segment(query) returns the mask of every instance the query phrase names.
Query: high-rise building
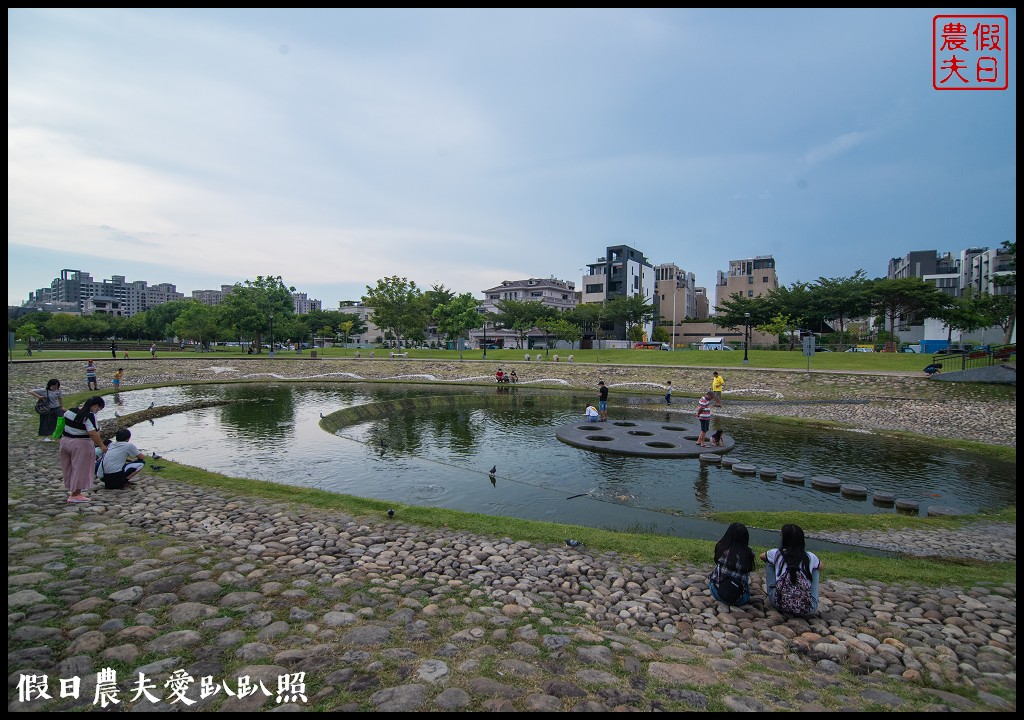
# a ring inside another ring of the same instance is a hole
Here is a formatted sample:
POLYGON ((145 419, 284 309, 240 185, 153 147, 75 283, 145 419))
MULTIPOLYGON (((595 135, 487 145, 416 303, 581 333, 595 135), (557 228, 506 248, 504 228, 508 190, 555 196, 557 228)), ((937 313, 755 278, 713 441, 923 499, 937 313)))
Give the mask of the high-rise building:
MULTIPOLYGON (((620 245, 607 247, 605 256, 588 265, 588 274, 582 278, 581 303, 599 303, 621 297, 641 296, 653 305, 655 293, 655 269, 643 253, 629 246, 620 245)), ((625 325, 620 323, 614 330, 615 336, 625 340, 625 325)), ((645 324, 644 331, 649 338, 653 328, 653 320, 645 324)))
POLYGON ((222 285, 220 290, 198 290, 192 291, 192 298, 206 305, 218 305, 223 303, 224 299, 233 289, 234 285, 222 285))
POLYGON ((760 255, 752 258, 729 261, 728 272, 718 271, 716 286, 716 308, 735 294, 748 298, 758 297, 778 288, 778 280, 775 268, 775 261, 772 255, 760 255))
POLYGON ((95 281, 90 274, 80 270, 64 269, 59 277, 54 279, 49 288, 42 288, 30 294, 28 304, 65 303, 74 303, 80 313, 103 312, 122 315, 128 317, 144 311, 154 306, 184 298, 183 294, 177 291, 174 284, 162 283, 150 286, 146 281, 126 282, 124 276, 112 276, 110 280, 95 281), (101 298, 100 302, 87 303, 93 297, 101 298))
POLYGON ((308 298, 307 293, 293 293, 292 297, 294 308, 294 312, 298 315, 307 314, 313 310, 322 310, 322 304, 320 300, 308 298))

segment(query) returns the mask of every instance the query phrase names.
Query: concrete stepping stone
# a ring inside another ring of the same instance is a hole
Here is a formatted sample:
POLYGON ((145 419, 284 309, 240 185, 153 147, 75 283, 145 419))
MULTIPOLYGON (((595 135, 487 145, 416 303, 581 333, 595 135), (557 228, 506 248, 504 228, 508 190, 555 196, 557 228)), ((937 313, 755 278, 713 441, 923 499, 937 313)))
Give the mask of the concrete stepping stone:
POLYGON ((909 499, 896 499, 895 505, 898 510, 911 511, 918 511, 920 506, 918 501, 909 499))
POLYGON ((947 506, 929 506, 927 509, 927 515, 930 517, 949 517, 962 515, 964 513, 959 509, 947 506))
POLYGON ((722 458, 720 455, 711 453, 701 453, 699 457, 700 462, 704 463, 713 464, 719 464, 722 462, 722 458))
POLYGON ((842 484, 840 480, 834 477, 828 476, 819 476, 811 476, 811 486, 817 489, 832 491, 839 490, 842 484))
POLYGON ((868 494, 868 490, 865 486, 856 484, 842 484, 840 489, 843 496, 846 497, 860 499, 865 499, 868 494))
POLYGON ((731 468, 735 464, 740 461, 734 458, 723 457, 721 461, 721 465, 726 468, 731 468))
POLYGON ((895 497, 893 494, 884 492, 875 492, 873 496, 873 503, 878 506, 889 507, 893 506, 895 502, 895 497))
POLYGON ((787 471, 782 473, 782 480, 787 483, 803 485, 805 481, 805 474, 800 472, 792 471, 787 471))
POLYGON ((732 465, 732 472, 739 474, 756 474, 757 470, 756 466, 746 463, 739 462, 732 465))
POLYGON ((767 479, 774 479, 778 476, 778 471, 774 468, 760 468, 760 477, 767 479))

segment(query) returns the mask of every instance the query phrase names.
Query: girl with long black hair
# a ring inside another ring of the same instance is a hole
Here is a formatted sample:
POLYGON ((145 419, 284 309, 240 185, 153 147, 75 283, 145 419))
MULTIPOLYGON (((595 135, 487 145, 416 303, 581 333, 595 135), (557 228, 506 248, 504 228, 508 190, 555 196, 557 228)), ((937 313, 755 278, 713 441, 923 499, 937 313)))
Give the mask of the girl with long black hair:
POLYGON ((95 475, 96 454, 94 448, 98 448, 104 453, 107 448, 100 435, 95 414, 105 407, 105 402, 101 396, 94 396, 85 401, 80 408, 73 408, 64 412, 65 424, 64 431, 60 443, 60 457, 65 487, 69 492, 68 503, 83 503, 91 500, 81 492, 92 488, 95 475))
POLYGON ((801 577, 807 580, 810 587, 810 601, 808 614, 816 612, 818 606, 820 574, 824 569, 822 562, 814 553, 806 551, 804 531, 796 524, 785 524, 781 530, 781 542, 779 548, 769 550, 761 554, 761 558, 766 564, 765 573, 766 591, 769 601, 773 607, 785 611, 776 595, 776 586, 784 574, 789 576, 787 584, 792 587, 802 584, 801 577))
POLYGON ((715 545, 715 557, 716 567, 709 577, 709 589, 715 599, 738 607, 750 601, 749 574, 754 568, 754 554, 749 547, 749 531, 743 523, 733 523, 727 529, 721 540, 715 545))

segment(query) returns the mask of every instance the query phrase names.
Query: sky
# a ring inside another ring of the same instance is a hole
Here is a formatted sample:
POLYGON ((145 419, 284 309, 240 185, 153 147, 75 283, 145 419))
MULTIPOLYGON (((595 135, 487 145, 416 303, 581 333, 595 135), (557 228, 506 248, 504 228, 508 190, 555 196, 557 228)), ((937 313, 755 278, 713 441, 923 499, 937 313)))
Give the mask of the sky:
POLYGON ((952 251, 1016 240, 1016 20, 1014 9, 871 9, 824 10, 588 9, 546 10, 8 9, 8 304, 19 305, 66 269, 174 285, 184 294, 271 274, 334 310, 340 300, 356 300, 380 278, 396 276, 475 295, 506 280, 553 277, 576 283, 608 246, 626 244, 644 253, 652 264, 675 263, 714 295, 716 273, 735 259, 772 254, 781 284, 853 275, 885 276, 888 260, 916 250, 952 251), (938 91, 932 85, 934 15, 1005 14, 1009 16, 1008 90, 938 91))

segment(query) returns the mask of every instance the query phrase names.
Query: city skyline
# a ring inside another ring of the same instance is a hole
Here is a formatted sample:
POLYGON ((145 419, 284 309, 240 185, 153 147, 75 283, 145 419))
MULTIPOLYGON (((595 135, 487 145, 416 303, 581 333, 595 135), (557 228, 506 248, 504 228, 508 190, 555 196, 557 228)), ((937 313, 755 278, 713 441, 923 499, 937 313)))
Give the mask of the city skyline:
MULTIPOLYGON (((9 304, 19 305, 63 268, 174 284, 185 294, 271 274, 335 309, 339 300, 358 299, 380 277, 394 275, 476 294, 505 280, 551 276, 578 284, 587 266, 610 245, 630 245, 656 265, 674 262, 713 294, 716 274, 733 259, 773 254, 782 285, 863 271, 883 277, 889 258, 925 248, 948 251, 1015 240, 1015 46, 1009 45, 1010 87, 1007 91, 943 92, 932 88, 932 10, 133 10, 13 9, 9 17, 9 304)), ((1015 27, 1015 9, 997 11, 1015 27)))

